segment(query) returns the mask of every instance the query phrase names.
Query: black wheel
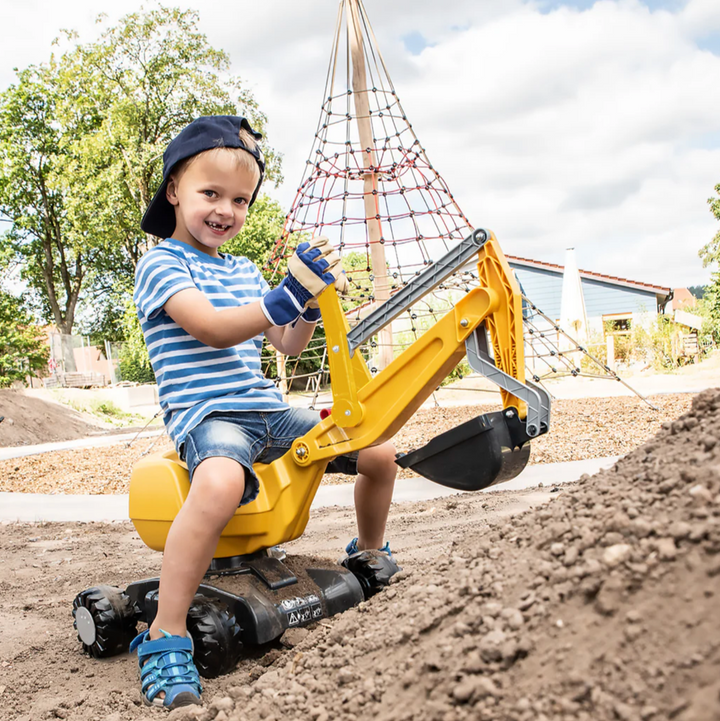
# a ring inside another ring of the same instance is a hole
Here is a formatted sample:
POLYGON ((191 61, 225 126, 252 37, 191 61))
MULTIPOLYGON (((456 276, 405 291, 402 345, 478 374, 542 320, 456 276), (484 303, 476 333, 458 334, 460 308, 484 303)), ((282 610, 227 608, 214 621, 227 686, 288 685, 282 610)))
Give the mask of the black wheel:
POLYGON ((401 570, 392 558, 384 553, 369 551, 362 551, 346 557, 341 564, 354 574, 361 586, 366 600, 374 595, 389 584, 391 577, 401 570))
POLYGON ((194 645, 194 661, 200 675, 206 678, 213 678, 228 673, 234 669, 242 653, 241 630, 234 614, 224 602, 214 598, 198 594, 190 607, 187 618, 187 629, 192 637, 194 645))
POLYGON ((90 588, 78 594, 73 602, 73 611, 74 625, 85 652, 96 658, 104 658, 128 651, 131 640, 135 637, 138 610, 130 598, 119 588, 103 585, 90 588))

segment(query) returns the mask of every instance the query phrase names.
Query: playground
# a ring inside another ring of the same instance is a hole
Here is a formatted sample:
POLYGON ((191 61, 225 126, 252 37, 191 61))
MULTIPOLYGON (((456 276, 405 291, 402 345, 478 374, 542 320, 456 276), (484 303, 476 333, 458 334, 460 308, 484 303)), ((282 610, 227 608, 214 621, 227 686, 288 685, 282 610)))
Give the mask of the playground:
MULTIPOLYGON (((200 20, 220 13, 153 5, 116 19, 103 13, 89 42, 67 31, 46 64, 28 66, 0 95, 0 220, 6 222, 0 265, 0 721, 652 721, 720 721, 720 274, 701 287, 697 246, 705 268, 720 260, 720 240, 693 210, 709 181, 696 184, 718 112, 671 144, 669 130, 640 123, 672 114, 635 108, 636 89, 668 86, 630 72, 682 28, 680 44, 706 64, 718 55, 690 35, 707 11, 648 7, 649 0, 541 7, 526 1, 504 31, 506 7, 466 3, 463 10, 408 4, 338 0, 333 26, 320 10, 287 4, 268 30, 266 6, 243 10, 254 32, 230 53, 213 47, 200 20), (625 65, 627 16, 639 10, 664 28, 625 65), (516 47, 515 33, 544 18, 562 24, 563 32, 535 32, 516 47), (660 138, 674 151, 670 163, 654 149, 637 168, 628 161, 660 138), (602 14, 617 14, 596 57, 589 55, 602 14), (365 5, 375 8, 382 27, 377 37, 365 5), (624 98, 606 94, 610 84, 631 88, 624 98), (591 68, 613 81, 594 88, 591 68), (249 81, 234 72, 245 63, 256 73, 249 81), (397 29, 414 15, 426 24, 397 29)), ((663 104, 699 114, 687 90, 673 105, 663 104)), ((676 65, 667 64, 683 89, 695 87, 676 65)))

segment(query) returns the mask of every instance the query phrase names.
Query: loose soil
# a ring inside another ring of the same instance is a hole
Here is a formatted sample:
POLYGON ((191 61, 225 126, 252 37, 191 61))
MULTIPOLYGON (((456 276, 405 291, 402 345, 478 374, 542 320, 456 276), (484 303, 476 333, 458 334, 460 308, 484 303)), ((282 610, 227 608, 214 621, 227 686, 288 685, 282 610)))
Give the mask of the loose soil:
POLYGON ((0 423, 0 447, 18 446, 76 439, 105 433, 107 427, 93 422, 84 415, 67 406, 26 394, 19 390, 0 389, 0 415, 5 418, 0 423))
MULTIPOLYGON (((532 442, 530 463, 550 463, 622 455, 635 448, 657 432, 664 421, 675 419, 690 408, 692 394, 655 396, 652 400, 659 410, 653 410, 636 398, 625 397, 554 401, 551 432, 532 442)), ((171 442, 166 438, 141 440, 132 443, 51 453, 0 461, 0 491, 79 494, 110 494, 127 493, 132 465, 145 453, 171 449, 171 442)), ((399 450, 405 452, 423 445, 436 435, 482 413, 498 409, 497 405, 468 406, 421 409, 396 435, 394 442, 399 450)), ((324 483, 345 483, 353 480, 350 476, 328 475, 324 483)), ((400 470, 400 479, 415 476, 411 470, 400 470)))
MULTIPOLYGON (((3 559, 0 570, 0 719, 4 721, 39 721, 43 719, 65 718, 76 721, 140 719, 149 713, 140 703, 135 659, 126 655, 101 661, 82 655, 72 624, 72 600, 80 590, 101 583, 123 587, 137 579, 158 576, 162 555, 145 547, 129 522, 110 524, 92 523, 0 524, 0 543, 3 559)), ((452 543, 445 530, 450 522, 460 534, 541 503, 551 497, 549 489, 533 492, 484 494, 437 502, 394 505, 387 533, 405 566, 446 554, 452 543)), ((352 509, 337 508, 315 511, 306 535, 285 548, 292 557, 314 555, 335 563, 348 540, 356 534, 352 509)), ((257 659, 242 661, 234 675, 203 683, 210 693, 240 683, 234 676, 239 673, 243 683, 258 676, 271 664, 284 656, 283 648, 277 643, 257 659)), ((319 625, 316 630, 327 630, 327 626, 319 625)), ((158 721, 168 715, 158 714, 158 721)))
MULTIPOLYGON (((243 660, 232 674, 205 683, 204 705, 166 713, 141 706, 134 660, 124 656, 100 662, 81 656, 70 623, 70 602, 77 591, 99 582, 121 585, 158 571, 160 556, 144 547, 128 524, 5 525, 0 530, 5 560, 0 569, 0 601, 3 632, 0 636, 0 719, 136 720, 277 721, 281 719, 351 721, 373 717, 379 721, 555 721, 711 721, 720 719, 720 481, 720 389, 697 395, 688 414, 665 424, 655 437, 606 471, 558 491, 465 495, 437 502, 393 506, 387 534, 404 569, 391 587, 346 614, 322 622, 262 656, 243 660)), ((313 515, 307 535, 287 547, 288 552, 333 557, 354 531, 351 510, 327 509, 313 515)))

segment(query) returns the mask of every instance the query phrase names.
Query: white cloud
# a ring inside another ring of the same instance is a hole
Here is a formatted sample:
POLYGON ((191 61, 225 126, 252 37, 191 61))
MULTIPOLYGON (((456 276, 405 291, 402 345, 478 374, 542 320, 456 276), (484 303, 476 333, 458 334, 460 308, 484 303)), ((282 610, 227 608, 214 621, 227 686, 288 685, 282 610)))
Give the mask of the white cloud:
MULTIPOLYGON (((575 246, 579 267, 665 285, 684 285, 707 281, 696 252, 718 229, 705 203, 720 178, 720 122, 720 57, 697 47, 700 40, 720 31, 716 0, 690 0, 680 12, 651 11, 637 0, 602 0, 583 12, 565 6, 545 13, 538 5, 514 0, 434 2, 427 0, 364 0, 391 75, 415 131, 471 221, 494 229, 506 253, 562 263, 566 246, 575 246), (417 31, 432 44, 415 57, 408 52, 401 37, 417 31)), ((204 0, 200 9, 201 26, 213 45, 229 51, 235 72, 244 77, 269 117, 270 140, 285 156, 285 185, 272 193, 288 206, 300 180, 317 122, 338 5, 328 0, 274 0, 253 4, 227 0, 204 0)), ((62 3, 38 0, 13 7, 0 44, 0 82, 11 82, 11 66, 43 61, 60 27, 76 27, 84 38, 95 31, 91 19, 102 10, 114 18, 140 7, 140 0, 66 0, 62 3)))
POLYGON ((718 176, 718 151, 693 149, 693 140, 719 128, 720 88, 707 81, 720 72, 720 58, 696 49, 679 18, 666 12, 651 13, 638 3, 600 2, 584 13, 563 8, 545 15, 526 7, 426 49, 418 59, 420 81, 407 83, 400 96, 435 165, 442 171, 471 221, 493 227, 507 253, 562 262, 564 247, 576 246, 580 267, 670 285, 698 282, 706 279, 696 252, 714 233, 716 224, 705 205, 718 176), (428 96, 442 112, 427 112, 428 96))

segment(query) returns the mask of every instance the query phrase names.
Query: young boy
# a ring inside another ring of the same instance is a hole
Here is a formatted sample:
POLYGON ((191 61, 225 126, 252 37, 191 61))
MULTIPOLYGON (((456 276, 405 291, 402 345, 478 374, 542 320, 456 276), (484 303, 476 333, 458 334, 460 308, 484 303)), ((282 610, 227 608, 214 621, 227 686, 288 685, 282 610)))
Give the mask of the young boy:
MULTIPOLYGON (((131 650, 138 649, 144 702, 169 708, 200 702, 201 687, 186 630, 187 611, 211 561, 222 530, 239 506, 253 501, 259 490, 253 462, 269 462, 283 455, 295 440, 319 422, 319 414, 287 406, 271 381, 262 376, 260 360, 263 333, 278 351, 295 356, 305 348, 321 315, 312 301, 327 285, 345 282, 338 256, 324 237, 299 246, 279 287, 271 290, 252 261, 218 252, 222 245, 239 232, 263 180, 264 160, 256 141, 260 137, 243 117, 215 116, 196 119, 172 140, 165 152, 163 180, 142 221, 142 230, 166 239, 143 256, 136 271, 135 302, 157 381, 166 427, 189 471, 192 487, 168 534, 162 565, 157 615, 149 629, 132 641, 131 650)), ((366 549, 390 550, 382 543, 396 474, 395 449, 388 443, 333 460, 327 471, 358 474, 354 493, 359 536, 346 547, 347 554, 366 549)))

